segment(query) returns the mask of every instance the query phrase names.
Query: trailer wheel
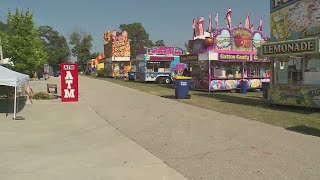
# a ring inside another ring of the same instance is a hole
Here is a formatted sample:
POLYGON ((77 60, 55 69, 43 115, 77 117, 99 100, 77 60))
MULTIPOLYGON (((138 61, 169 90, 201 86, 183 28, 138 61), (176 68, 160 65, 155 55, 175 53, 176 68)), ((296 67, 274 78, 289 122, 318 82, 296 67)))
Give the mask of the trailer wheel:
POLYGON ((170 84, 171 83, 171 79, 169 78, 165 78, 165 82, 166 84, 170 84))
POLYGON ((155 82, 156 84, 160 84, 160 82, 161 78, 159 77, 157 78, 156 78, 155 82))

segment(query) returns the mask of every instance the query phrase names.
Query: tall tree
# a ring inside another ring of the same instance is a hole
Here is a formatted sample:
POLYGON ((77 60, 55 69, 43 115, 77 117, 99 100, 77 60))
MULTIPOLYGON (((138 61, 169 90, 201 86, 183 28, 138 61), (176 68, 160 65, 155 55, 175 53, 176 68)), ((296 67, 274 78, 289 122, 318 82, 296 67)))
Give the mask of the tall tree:
POLYGON ((37 70, 45 64, 47 60, 47 55, 44 50, 42 42, 36 29, 34 23, 33 18, 33 14, 28 11, 24 12, 20 12, 17 8, 16 11, 13 15, 9 12, 7 20, 7 24, 11 30, 7 34, 6 43, 3 43, 3 47, 5 56, 12 59, 11 60, 14 64, 14 69, 20 72, 29 73, 29 74, 33 71, 37 70))
POLYGON ((101 53, 97 52, 95 52, 91 54, 90 59, 94 59, 98 57, 101 53))
POLYGON ((5 41, 6 43, 6 35, 5 33, 7 32, 6 28, 7 30, 7 25, 0 21, 0 52, 1 50, 0 54, 1 52, 0 56, 2 57, 0 57, 2 61, 2 58, 4 58, 3 55, 2 45, 5 41))
POLYGON ((92 47, 92 37, 90 34, 75 32, 71 34, 70 39, 70 43, 73 47, 71 50, 73 57, 74 55, 77 59, 77 63, 80 71, 84 71, 86 67, 87 63, 88 60, 91 59, 91 55, 90 51, 92 47))
POLYGON ((165 46, 164 40, 159 40, 155 42, 154 45, 155 46, 165 46))
POLYGON ((47 26, 40 26, 39 29, 40 36, 42 40, 45 50, 48 55, 48 63, 54 70, 58 70, 59 68, 59 64, 63 63, 68 61, 70 57, 70 50, 67 42, 65 37, 59 34, 60 33, 52 28, 53 27, 47 26))
POLYGON ((6 40, 6 34, 7 34, 9 29, 8 25, 4 23, 1 21, 0 22, 0 42, 1 46, 3 42, 4 43, 6 40))
POLYGON ((119 30, 127 30, 128 34, 128 38, 130 39, 131 52, 131 56, 136 56, 137 54, 139 49, 146 47, 152 47, 153 43, 152 42, 149 38, 149 35, 144 28, 141 23, 139 23, 135 22, 137 23, 125 24, 121 24, 119 28, 121 29, 119 30))
POLYGON ((9 31, 9 26, 3 22, 0 21, 0 32, 5 32, 5 33, 9 31))

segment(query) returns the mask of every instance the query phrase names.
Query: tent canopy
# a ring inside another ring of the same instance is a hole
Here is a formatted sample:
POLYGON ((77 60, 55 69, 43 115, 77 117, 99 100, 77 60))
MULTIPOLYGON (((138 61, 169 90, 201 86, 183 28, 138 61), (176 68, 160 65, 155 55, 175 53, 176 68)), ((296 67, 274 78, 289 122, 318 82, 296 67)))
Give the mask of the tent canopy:
POLYGON ((20 85, 22 85, 29 81, 29 75, 27 75, 13 71, 2 66, 0 66, 0 85, 16 87, 20 85))

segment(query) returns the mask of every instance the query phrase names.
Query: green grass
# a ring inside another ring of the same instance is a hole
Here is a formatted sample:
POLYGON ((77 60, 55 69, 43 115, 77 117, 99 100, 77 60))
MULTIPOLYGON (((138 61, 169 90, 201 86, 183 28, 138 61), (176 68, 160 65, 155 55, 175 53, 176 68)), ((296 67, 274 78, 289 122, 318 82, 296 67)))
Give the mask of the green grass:
POLYGON ((56 98, 50 94, 49 94, 45 92, 39 92, 35 93, 33 96, 32 94, 32 99, 39 100, 51 100, 56 98))
MULTIPOLYGON (((293 131, 316 136, 320 136, 320 115, 319 110, 313 111, 309 109, 296 107, 280 106, 270 107, 267 102, 267 101, 262 98, 262 92, 249 92, 246 94, 227 92, 215 92, 207 93, 209 92, 190 91, 191 99, 177 100, 185 103, 217 111, 223 113, 258 121, 269 124, 285 128, 293 131)), ((174 85, 161 85, 150 83, 142 83, 123 80, 119 80, 110 78, 97 78, 111 82, 131 88, 161 96, 174 99, 174 85)))

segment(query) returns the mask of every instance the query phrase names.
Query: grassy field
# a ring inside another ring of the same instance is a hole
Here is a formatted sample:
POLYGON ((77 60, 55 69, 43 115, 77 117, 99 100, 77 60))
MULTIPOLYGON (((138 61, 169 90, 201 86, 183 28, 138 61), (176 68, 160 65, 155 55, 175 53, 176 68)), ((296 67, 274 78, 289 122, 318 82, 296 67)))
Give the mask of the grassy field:
MULTIPOLYGON (((179 101, 201 107, 214 110, 225 114, 229 114, 277 126, 285 128, 289 130, 320 137, 320 111, 313 111, 309 109, 294 107, 278 106, 274 107, 270 107, 262 97, 262 92, 249 92, 246 94, 227 92, 215 92, 207 93, 209 92, 190 91, 191 99, 179 100, 179 101)), ((103 80, 104 80, 132 88, 149 93, 155 94, 166 98, 170 98, 174 99, 174 85, 161 85, 150 83, 143 83, 120 80, 109 78, 97 78, 103 80)))

